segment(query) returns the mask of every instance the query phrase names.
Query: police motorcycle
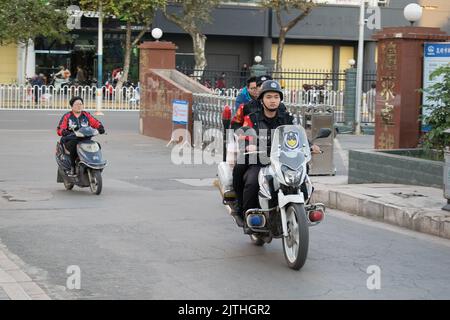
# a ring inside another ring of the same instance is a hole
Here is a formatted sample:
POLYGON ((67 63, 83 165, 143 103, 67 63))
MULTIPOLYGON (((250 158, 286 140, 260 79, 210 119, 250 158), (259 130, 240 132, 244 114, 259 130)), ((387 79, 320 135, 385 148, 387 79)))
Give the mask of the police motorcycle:
MULTIPOLYGON (((307 166, 311 158, 310 147, 304 127, 297 125, 284 125, 275 129, 270 156, 269 165, 261 168, 258 178, 260 188, 258 196, 259 202, 259 208, 248 209, 244 214, 244 233, 249 234, 252 242, 258 246, 262 246, 266 243, 270 243, 274 237, 282 239, 284 255, 288 266, 295 270, 299 270, 305 263, 307 256, 309 244, 309 227, 317 225, 324 219, 325 205, 320 203, 310 203, 313 187, 307 173, 307 166)), ((230 212, 237 207, 236 195, 232 186, 232 173, 236 151, 237 139, 234 135, 234 141, 231 145, 227 143, 228 154, 218 166, 219 188, 223 198, 223 204, 228 206, 230 212)), ((331 133, 330 129, 322 128, 313 140, 328 137, 331 133)))
POLYGON ((88 125, 82 125, 80 129, 70 134, 75 136, 80 141, 77 145, 77 152, 78 156, 75 162, 75 170, 72 174, 70 171, 71 167, 70 153, 58 140, 56 147, 56 161, 58 165, 57 178, 57 183, 63 183, 66 190, 72 190, 75 185, 81 187, 90 187, 91 193, 98 195, 102 192, 102 172, 108 163, 102 158, 101 145, 97 142, 90 139, 99 134, 98 130, 93 128, 88 125))

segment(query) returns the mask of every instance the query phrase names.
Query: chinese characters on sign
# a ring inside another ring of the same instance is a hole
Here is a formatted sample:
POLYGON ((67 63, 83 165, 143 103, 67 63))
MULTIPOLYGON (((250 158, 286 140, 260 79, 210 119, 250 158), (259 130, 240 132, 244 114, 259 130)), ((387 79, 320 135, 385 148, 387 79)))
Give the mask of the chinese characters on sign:
POLYGON ((396 79, 397 63, 397 47, 395 43, 391 42, 386 45, 381 45, 382 52, 384 59, 381 70, 381 96, 384 107, 380 110, 380 115, 382 122, 383 132, 378 137, 377 145, 379 149, 392 149, 395 145, 394 134, 388 129, 394 125, 394 120, 395 106, 394 102, 395 96, 394 91, 396 79))

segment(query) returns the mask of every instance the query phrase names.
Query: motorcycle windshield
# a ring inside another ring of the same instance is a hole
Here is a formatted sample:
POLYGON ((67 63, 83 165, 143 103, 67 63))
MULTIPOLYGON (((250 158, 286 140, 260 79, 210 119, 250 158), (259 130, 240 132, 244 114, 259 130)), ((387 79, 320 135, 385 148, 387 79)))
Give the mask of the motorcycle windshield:
POLYGON ((90 137, 94 136, 95 130, 95 129, 89 126, 81 126, 81 127, 78 131, 84 135, 86 137, 90 137))
POLYGON ((311 156, 310 152, 310 148, 306 133, 302 126, 294 125, 286 125, 276 128, 273 136, 271 152, 271 161, 277 161, 293 170, 298 170, 304 162, 308 162, 311 156))

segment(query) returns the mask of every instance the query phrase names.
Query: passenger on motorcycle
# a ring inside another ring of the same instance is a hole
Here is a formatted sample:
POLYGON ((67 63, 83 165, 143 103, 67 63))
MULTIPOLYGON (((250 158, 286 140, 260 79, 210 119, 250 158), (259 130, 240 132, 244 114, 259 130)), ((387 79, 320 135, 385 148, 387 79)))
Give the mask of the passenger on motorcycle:
POLYGON ((93 128, 98 130, 100 134, 105 134, 105 129, 101 122, 93 117, 89 112, 83 111, 83 106, 84 102, 82 98, 78 96, 74 96, 69 102, 72 110, 63 115, 57 127, 57 134, 62 137, 61 142, 70 153, 72 168, 69 174, 73 175, 74 171, 75 161, 77 157, 77 144, 80 142, 79 138, 75 136, 74 132, 84 126, 90 126, 93 128))
MULTIPOLYGON (((258 193, 259 189, 258 176, 260 168, 268 164, 261 162, 261 156, 257 157, 256 163, 249 162, 249 155, 244 155, 244 152, 256 152, 259 150, 267 150, 267 156, 270 155, 272 130, 282 125, 286 125, 293 124, 293 117, 287 112, 285 108, 279 108, 283 99, 283 94, 279 82, 272 80, 267 80, 262 84, 258 99, 262 106, 259 110, 244 116, 242 129, 240 138, 245 146, 239 155, 237 163, 233 169, 233 186, 238 202, 237 210, 232 212, 238 226, 244 226, 244 213, 249 209, 258 208, 258 193), (247 134, 249 129, 253 134, 247 134), (261 143, 267 144, 263 147, 261 143), (263 129, 267 132, 264 133, 263 129)), ((312 145, 311 150, 313 154, 320 153, 320 148, 316 145, 312 145)))

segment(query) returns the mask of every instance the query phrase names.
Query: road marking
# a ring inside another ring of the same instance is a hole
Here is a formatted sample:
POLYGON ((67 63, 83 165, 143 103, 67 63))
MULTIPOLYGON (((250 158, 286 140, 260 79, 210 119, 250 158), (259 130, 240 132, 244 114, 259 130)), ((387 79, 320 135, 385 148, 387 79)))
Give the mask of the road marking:
POLYGON ((207 178, 203 179, 171 179, 181 183, 189 185, 195 187, 200 187, 213 186, 215 178, 207 178))

